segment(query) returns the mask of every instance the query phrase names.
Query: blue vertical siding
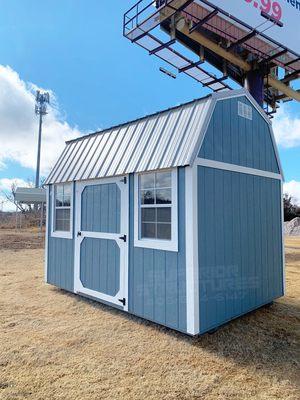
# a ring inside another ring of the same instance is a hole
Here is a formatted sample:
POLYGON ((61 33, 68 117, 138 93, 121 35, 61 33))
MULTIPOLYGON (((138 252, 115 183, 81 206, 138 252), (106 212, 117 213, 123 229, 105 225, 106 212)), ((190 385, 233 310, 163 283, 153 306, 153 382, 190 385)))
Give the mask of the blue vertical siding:
POLYGON ((113 240, 94 238, 84 238, 81 244, 80 261, 80 279, 84 287, 112 296, 115 296, 120 287, 120 249, 116 242, 113 240))
POLYGON ((281 188, 279 180, 204 167, 198 167, 198 219, 199 273, 200 329, 200 334, 227 321, 273 300, 283 295, 282 235, 281 228, 281 188))
POLYGON ((184 168, 178 168, 178 200, 179 252, 174 252, 151 249, 146 249, 134 247, 134 184, 133 175, 130 176, 130 197, 129 201, 130 211, 129 262, 129 312, 153 321, 181 331, 186 331, 186 277, 185 244, 185 172, 184 168))
POLYGON ((270 128, 268 124, 257 110, 244 95, 241 97, 228 99, 217 102, 206 133, 203 143, 199 152, 199 157, 222 162, 229 163, 272 172, 279 173, 279 169, 270 132, 270 128), (252 120, 238 116, 238 100, 252 107, 252 120))
MULTIPOLYGON (((52 284, 68 291, 74 291, 74 239, 70 239, 51 237, 52 212, 51 201, 53 193, 53 186, 49 187, 50 198, 48 210, 48 247, 47 270, 47 283, 52 284)), ((73 193, 73 207, 75 207, 75 201, 74 190, 73 193)), ((73 217, 74 219, 75 212, 73 212, 73 217)), ((73 230, 74 228, 74 220, 73 222, 73 230)), ((74 231, 73 236, 74 238, 74 231)))
POLYGON ((115 182, 109 184, 97 184, 85 187, 82 194, 82 203, 81 207, 82 219, 82 223, 81 230, 86 231, 113 233, 120 233, 120 190, 115 182))

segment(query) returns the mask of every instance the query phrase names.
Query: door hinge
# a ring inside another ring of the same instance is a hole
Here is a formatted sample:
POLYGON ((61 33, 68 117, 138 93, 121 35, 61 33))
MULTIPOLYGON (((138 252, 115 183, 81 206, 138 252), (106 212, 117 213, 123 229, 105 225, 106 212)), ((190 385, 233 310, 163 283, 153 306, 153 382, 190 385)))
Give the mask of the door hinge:
POLYGON ((125 243, 127 241, 127 237, 126 234, 124 235, 119 237, 119 239, 123 240, 125 243))
POLYGON ((126 304, 126 299, 124 298, 120 299, 117 300, 123 304, 124 307, 126 304))
POLYGON ((77 236, 81 236, 81 231, 78 231, 77 234, 77 236))
POLYGON ((119 181, 122 182, 125 184, 127 183, 127 177, 126 176, 119 181))

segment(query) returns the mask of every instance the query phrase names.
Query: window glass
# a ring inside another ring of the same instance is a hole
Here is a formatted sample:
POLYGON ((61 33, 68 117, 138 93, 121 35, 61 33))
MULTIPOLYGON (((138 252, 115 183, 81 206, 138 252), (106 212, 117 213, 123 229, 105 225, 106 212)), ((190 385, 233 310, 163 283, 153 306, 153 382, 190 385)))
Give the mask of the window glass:
POLYGON ((171 188, 169 189, 157 189, 156 192, 156 203, 159 204, 171 204, 171 188))
POLYGON ((160 222, 166 222, 171 223, 171 207, 166 207, 168 208, 158 208, 157 211, 157 221, 160 222))
POLYGON ((159 188, 170 188, 171 186, 171 172, 159 172, 161 173, 156 173, 156 187, 159 188))
POLYGON ((150 173, 143 174, 139 176, 139 189, 140 219, 140 238, 168 240, 171 240, 171 232, 172 196, 172 189, 171 172, 169 171, 150 173))
POLYGON ((143 189, 153 189, 154 187, 155 174, 151 173, 147 173, 140 176, 140 188, 143 189))
POLYGON ((156 220, 156 209, 154 208, 142 208, 142 212, 141 217, 142 222, 155 222, 156 220))
POLYGON ((142 223, 142 229, 141 236, 144 238, 156 238, 156 224, 154 223, 142 223))
POLYGON ((155 200, 155 197, 154 190, 141 190, 141 203, 144 204, 154 204, 155 200))
POLYGON ((164 240, 172 238, 171 237, 171 224, 162 224, 158 223, 157 226, 157 238, 160 239, 164 239, 164 240))
POLYGON ((66 206, 70 206, 71 200, 71 186, 69 185, 64 185, 63 196, 63 205, 66 206))

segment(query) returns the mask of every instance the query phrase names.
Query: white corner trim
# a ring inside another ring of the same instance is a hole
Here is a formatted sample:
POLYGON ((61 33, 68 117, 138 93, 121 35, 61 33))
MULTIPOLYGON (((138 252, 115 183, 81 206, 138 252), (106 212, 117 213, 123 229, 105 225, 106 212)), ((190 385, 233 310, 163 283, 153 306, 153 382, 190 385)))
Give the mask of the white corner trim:
POLYGON ((195 159, 195 164, 201 166, 219 169, 235 172, 253 175, 275 179, 282 180, 282 178, 281 174, 271 172, 242 166, 234 164, 226 163, 208 159, 200 158, 195 159))
POLYGON ((71 193, 70 214, 70 230, 68 231, 58 231, 54 230, 55 222, 55 184, 52 185, 51 196, 51 222, 50 220, 51 226, 51 237, 63 238, 68 239, 73 239, 73 224, 74 202, 74 195, 75 197, 74 188, 74 182, 70 182, 72 183, 60 183, 60 185, 63 184, 67 184, 71 185, 71 193))
POLYGON ((195 165, 192 167, 189 166, 185 168, 186 183, 185 188, 186 230, 186 287, 187 319, 187 333, 194 335, 199 334, 200 330, 199 299, 199 282, 198 275, 199 277, 198 264, 198 232, 197 191, 197 166, 195 165))
MULTIPOLYGON (((171 240, 151 239, 139 239, 140 226, 139 205, 139 176, 143 173, 135 173, 134 176, 134 247, 154 249, 178 252, 178 179, 177 168, 171 169, 172 174, 171 178, 172 184, 172 194, 171 217, 171 240)), ((157 172, 167 171, 165 170, 159 170, 157 172)), ((156 170, 150 172, 156 172, 156 170)))
POLYGON ((49 223, 49 195, 50 193, 49 186, 46 186, 46 216, 45 221, 46 219, 45 230, 45 249, 44 272, 44 280, 46 284, 47 282, 48 262, 48 239, 49 231, 48 233, 49 223))
POLYGON ((286 293, 286 275, 285 256, 285 245, 284 222, 284 214, 283 195, 283 181, 281 181, 281 224, 282 244, 282 264, 283 272, 282 270, 283 288, 283 295, 287 294, 286 293))

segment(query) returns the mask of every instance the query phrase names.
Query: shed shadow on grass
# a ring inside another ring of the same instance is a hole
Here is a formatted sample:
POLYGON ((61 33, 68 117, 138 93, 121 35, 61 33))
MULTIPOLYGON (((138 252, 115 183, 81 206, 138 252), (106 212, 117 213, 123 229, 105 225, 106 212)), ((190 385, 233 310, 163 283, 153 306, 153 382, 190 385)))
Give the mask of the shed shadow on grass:
POLYGON ((300 363, 299 339, 300 309, 297 305, 275 301, 271 306, 266 306, 233 320, 222 326, 212 334, 207 333, 197 337, 192 337, 174 330, 131 314, 126 313, 110 306, 85 297, 66 292, 57 288, 51 288, 58 293, 73 297, 79 302, 87 303, 92 307, 115 316, 132 321, 147 328, 152 329, 189 344, 223 359, 227 359, 243 367, 249 366, 275 377, 279 380, 288 379, 300 387, 299 379, 300 363))

